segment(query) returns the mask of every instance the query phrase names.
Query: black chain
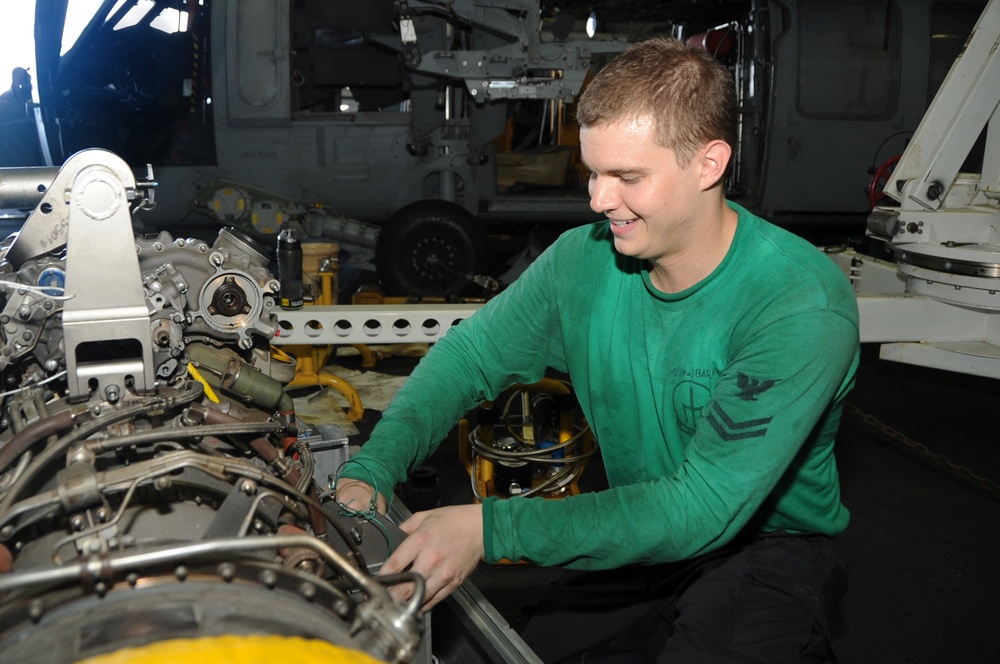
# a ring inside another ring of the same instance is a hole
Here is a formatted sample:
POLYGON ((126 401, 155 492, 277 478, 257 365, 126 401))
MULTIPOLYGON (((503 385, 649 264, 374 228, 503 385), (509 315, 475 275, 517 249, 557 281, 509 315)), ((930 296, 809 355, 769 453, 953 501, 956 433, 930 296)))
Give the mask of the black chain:
POLYGON ((943 470, 952 476, 958 478, 979 489, 996 500, 1000 500, 1000 485, 987 478, 980 476, 968 468, 953 461, 943 454, 933 451, 926 445, 913 439, 885 424, 875 417, 862 411, 854 403, 846 403, 846 411, 859 418, 866 424, 880 431, 889 438, 900 443, 922 457, 930 461, 932 465, 943 470))

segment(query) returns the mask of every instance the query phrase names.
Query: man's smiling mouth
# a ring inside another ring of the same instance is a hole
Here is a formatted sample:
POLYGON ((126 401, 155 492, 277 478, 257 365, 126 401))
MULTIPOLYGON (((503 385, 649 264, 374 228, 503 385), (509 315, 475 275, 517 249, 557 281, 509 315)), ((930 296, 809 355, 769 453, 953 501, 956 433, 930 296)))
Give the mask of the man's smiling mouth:
POLYGON ((609 219, 612 225, 617 226, 615 227, 623 228, 637 221, 636 217, 628 220, 619 220, 609 219))

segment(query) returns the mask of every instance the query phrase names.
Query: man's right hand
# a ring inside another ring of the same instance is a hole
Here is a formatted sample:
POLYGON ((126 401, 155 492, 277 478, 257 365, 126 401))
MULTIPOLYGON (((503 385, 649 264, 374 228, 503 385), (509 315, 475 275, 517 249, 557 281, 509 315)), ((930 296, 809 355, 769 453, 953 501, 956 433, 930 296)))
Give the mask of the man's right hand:
POLYGON ((345 478, 337 480, 335 498, 336 502, 350 510, 361 512, 367 512, 372 504, 373 495, 375 499, 375 509, 380 514, 385 514, 387 507, 386 501, 381 494, 377 494, 372 486, 360 480, 345 478))

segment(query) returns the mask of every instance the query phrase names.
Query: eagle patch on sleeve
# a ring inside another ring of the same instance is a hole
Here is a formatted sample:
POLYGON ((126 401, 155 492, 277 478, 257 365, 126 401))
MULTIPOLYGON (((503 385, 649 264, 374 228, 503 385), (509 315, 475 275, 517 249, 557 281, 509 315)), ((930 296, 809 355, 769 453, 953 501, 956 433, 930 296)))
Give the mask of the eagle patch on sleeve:
POLYGON ((737 385, 740 391, 735 395, 745 401, 756 401, 758 395, 769 389, 779 381, 775 379, 770 379, 762 380, 748 376, 741 372, 737 372, 737 385))

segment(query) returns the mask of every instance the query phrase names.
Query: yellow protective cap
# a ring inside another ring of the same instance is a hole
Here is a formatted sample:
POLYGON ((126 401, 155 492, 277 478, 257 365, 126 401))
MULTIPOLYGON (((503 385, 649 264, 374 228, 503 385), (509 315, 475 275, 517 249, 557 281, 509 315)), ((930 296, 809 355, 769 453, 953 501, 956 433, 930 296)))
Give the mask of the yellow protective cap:
POLYGON ((268 635, 220 636, 165 640, 137 647, 130 647, 78 661, 77 664, 175 664, 179 662, 186 664, 272 664, 277 661, 292 661, 298 664, 380 664, 378 660, 365 653, 321 640, 268 635))

